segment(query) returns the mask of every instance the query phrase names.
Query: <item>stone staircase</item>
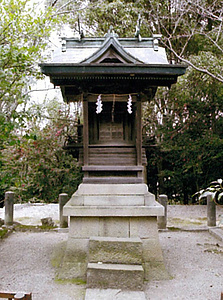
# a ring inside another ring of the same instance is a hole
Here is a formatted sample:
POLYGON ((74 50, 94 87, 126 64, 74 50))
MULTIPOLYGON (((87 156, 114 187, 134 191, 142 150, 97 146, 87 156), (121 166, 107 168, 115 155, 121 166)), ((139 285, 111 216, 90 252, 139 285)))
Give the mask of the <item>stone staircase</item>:
POLYGON ((88 259, 87 274, 87 288, 94 288, 103 289, 112 288, 126 290, 133 290, 135 291, 143 289, 144 275, 144 271, 142 265, 142 242, 140 238, 127 238, 105 237, 91 237, 89 240, 88 259))

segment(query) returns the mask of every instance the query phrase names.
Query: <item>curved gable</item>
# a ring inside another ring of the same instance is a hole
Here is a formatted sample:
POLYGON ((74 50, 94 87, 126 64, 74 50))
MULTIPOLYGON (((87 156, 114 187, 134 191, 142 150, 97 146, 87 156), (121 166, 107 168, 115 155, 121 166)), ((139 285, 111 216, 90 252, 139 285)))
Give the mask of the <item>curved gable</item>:
POLYGON ((142 64, 143 62, 139 60, 126 51, 115 37, 114 35, 110 35, 105 41, 99 49, 92 55, 88 58, 82 61, 81 63, 119 63, 138 64, 142 64))

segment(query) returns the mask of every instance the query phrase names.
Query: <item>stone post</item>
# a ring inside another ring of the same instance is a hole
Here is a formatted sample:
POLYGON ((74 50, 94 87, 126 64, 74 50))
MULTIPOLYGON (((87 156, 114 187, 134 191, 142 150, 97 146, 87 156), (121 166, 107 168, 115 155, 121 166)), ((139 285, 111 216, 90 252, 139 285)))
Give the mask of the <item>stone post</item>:
POLYGON ((60 223, 60 227, 63 228, 67 228, 68 226, 68 217, 64 216, 63 215, 63 208, 66 203, 67 203, 68 199, 68 194, 64 193, 63 193, 59 195, 59 209, 60 223))
POLYGON ((158 223, 158 229, 166 229, 167 221, 167 207, 168 197, 165 195, 159 195, 158 200, 158 202, 164 206, 164 216, 159 216, 157 217, 158 223))
POLYGON ((211 195, 208 195, 207 198, 207 225, 212 227, 215 226, 216 226, 216 205, 214 201, 212 199, 211 195))
POLYGON ((13 225, 13 215, 14 201, 15 193, 10 191, 9 191, 5 193, 5 225, 8 226, 13 225))

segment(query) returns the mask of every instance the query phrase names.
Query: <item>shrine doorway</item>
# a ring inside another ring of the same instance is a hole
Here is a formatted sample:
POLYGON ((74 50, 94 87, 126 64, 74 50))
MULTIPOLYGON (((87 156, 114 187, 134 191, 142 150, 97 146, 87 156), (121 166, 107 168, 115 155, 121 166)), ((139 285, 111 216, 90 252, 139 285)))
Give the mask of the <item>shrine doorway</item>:
POLYGON ((95 107, 95 103, 91 102, 89 104, 89 145, 108 145, 119 146, 124 145, 135 146, 135 104, 132 105, 132 110, 131 114, 128 113, 127 108, 127 103, 119 101, 115 102, 109 101, 103 102, 103 108, 101 112, 97 114, 95 107))

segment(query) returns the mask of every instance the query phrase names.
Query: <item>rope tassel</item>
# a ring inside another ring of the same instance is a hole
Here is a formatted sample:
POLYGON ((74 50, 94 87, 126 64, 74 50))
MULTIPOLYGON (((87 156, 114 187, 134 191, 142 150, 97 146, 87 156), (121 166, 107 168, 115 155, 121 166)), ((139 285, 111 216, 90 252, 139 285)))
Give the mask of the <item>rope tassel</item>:
POLYGON ((132 98, 130 94, 129 93, 129 97, 127 103, 127 110, 129 114, 132 114, 132 98))
POLYGON ((103 108, 103 104, 101 100, 101 94, 100 94, 97 99, 96 104, 96 113, 98 114, 102 112, 103 108))

